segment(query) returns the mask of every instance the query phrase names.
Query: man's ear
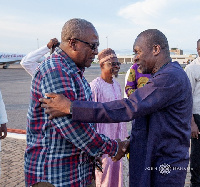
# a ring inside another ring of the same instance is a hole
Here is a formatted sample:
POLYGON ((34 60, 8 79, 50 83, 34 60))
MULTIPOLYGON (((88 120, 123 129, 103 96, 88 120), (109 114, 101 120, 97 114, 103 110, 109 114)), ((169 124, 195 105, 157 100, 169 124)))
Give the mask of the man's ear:
POLYGON ((153 48, 153 54, 156 56, 160 53, 161 49, 160 45, 154 45, 153 48))
POLYGON ((72 50, 76 51, 77 43, 78 42, 74 39, 70 39, 69 41, 69 45, 71 49, 72 47, 72 50))
POLYGON ((104 67, 104 63, 100 63, 100 68, 103 68, 104 67))

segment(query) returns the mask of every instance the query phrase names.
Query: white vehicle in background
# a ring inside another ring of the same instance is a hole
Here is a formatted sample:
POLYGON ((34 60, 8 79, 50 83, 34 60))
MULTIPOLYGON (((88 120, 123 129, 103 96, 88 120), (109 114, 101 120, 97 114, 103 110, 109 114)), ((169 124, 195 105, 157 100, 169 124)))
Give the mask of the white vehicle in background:
POLYGON ((8 68, 10 64, 12 64, 16 62, 20 62, 21 60, 25 55, 26 54, 20 54, 8 53, 4 53, 0 52, 0 65, 3 65, 3 68, 6 69, 8 68))

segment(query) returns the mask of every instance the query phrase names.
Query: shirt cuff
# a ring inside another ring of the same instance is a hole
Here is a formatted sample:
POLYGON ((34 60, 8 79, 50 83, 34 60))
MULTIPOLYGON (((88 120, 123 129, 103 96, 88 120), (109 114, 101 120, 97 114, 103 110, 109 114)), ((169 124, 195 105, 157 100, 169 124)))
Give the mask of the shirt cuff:
POLYGON ((73 108, 73 101, 71 101, 70 109, 69 114, 71 114, 72 116, 73 108))
POLYGON ((112 141, 112 145, 110 151, 110 153, 108 155, 112 157, 115 157, 118 151, 118 142, 115 140, 110 140, 112 141))

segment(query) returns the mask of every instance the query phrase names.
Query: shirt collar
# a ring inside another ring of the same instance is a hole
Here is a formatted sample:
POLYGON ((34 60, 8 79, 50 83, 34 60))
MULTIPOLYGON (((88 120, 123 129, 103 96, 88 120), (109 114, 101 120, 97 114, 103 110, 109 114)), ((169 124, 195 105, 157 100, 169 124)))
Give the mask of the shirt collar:
POLYGON ((57 53, 60 57, 61 55, 64 61, 64 63, 68 64, 70 67, 71 68, 79 74, 80 74, 81 77, 81 79, 85 70, 85 67, 81 68, 78 67, 73 60, 69 57, 67 53, 60 48, 58 46, 55 50, 55 54, 57 53))
POLYGON ((197 64, 200 65, 200 57, 197 57, 197 58, 193 60, 190 64, 195 65, 193 64, 197 64))
POLYGON ((158 71, 153 74, 151 74, 151 78, 152 77, 156 74, 158 73, 159 75, 159 73, 163 68, 164 70, 166 66, 172 62, 171 59, 170 61, 166 63, 161 67, 160 68, 158 71))

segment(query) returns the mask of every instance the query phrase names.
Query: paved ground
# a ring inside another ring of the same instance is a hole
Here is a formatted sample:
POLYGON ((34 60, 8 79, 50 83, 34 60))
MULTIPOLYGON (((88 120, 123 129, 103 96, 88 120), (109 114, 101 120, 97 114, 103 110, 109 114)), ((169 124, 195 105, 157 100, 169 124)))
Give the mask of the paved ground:
MULTIPOLYGON (((26 125, 26 115, 28 107, 29 99, 29 92, 30 88, 31 78, 20 66, 15 64, 10 66, 10 68, 5 70, 0 68, 0 87, 6 107, 9 122, 8 123, 8 127, 12 129, 25 129, 26 125)), ((24 180, 23 166, 24 164, 24 151, 26 146, 25 139, 17 139, 20 137, 14 137, 13 139, 13 134, 9 134, 7 138, 2 141, 2 149, 0 157, 2 161, 1 166, 1 170, 0 187, 25 187, 24 180)), ((86 70, 85 74, 87 79, 89 82, 99 75, 100 71, 98 70, 97 65, 86 70)), ((118 80, 122 88, 124 87, 124 78, 125 74, 120 74, 118 80)), ((120 72, 126 72, 130 65, 123 65, 120 72)), ((186 180, 185 187, 189 187, 190 174, 188 173, 186 180)), ((128 177, 125 181, 125 187, 127 186, 128 177)), ((129 131, 131 129, 129 122, 128 127, 129 131)), ((21 135, 20 138, 24 138, 24 135, 21 135)), ((125 169, 127 172, 127 163, 125 169)))
POLYGON ((23 170, 24 161, 23 156, 24 158, 24 151, 26 146, 26 142, 25 139, 20 139, 7 137, 6 139, 2 141, 2 145, 1 162, 1 171, 0 186, 3 187, 23 187, 25 186, 24 179, 24 168, 23 170))
MULTIPOLYGON (((24 173, 23 169, 24 161, 24 151, 26 146, 25 139, 21 139, 8 137, 2 141, 2 151, 0 156, 2 161, 1 166, 1 171, 0 186, 3 187, 23 187, 25 186, 24 179, 24 173)), ((128 187, 127 164, 124 167, 124 187, 128 187)), ((189 181, 190 179, 190 174, 188 170, 188 176, 187 174, 186 180, 185 187, 189 187, 190 183, 189 181)))

